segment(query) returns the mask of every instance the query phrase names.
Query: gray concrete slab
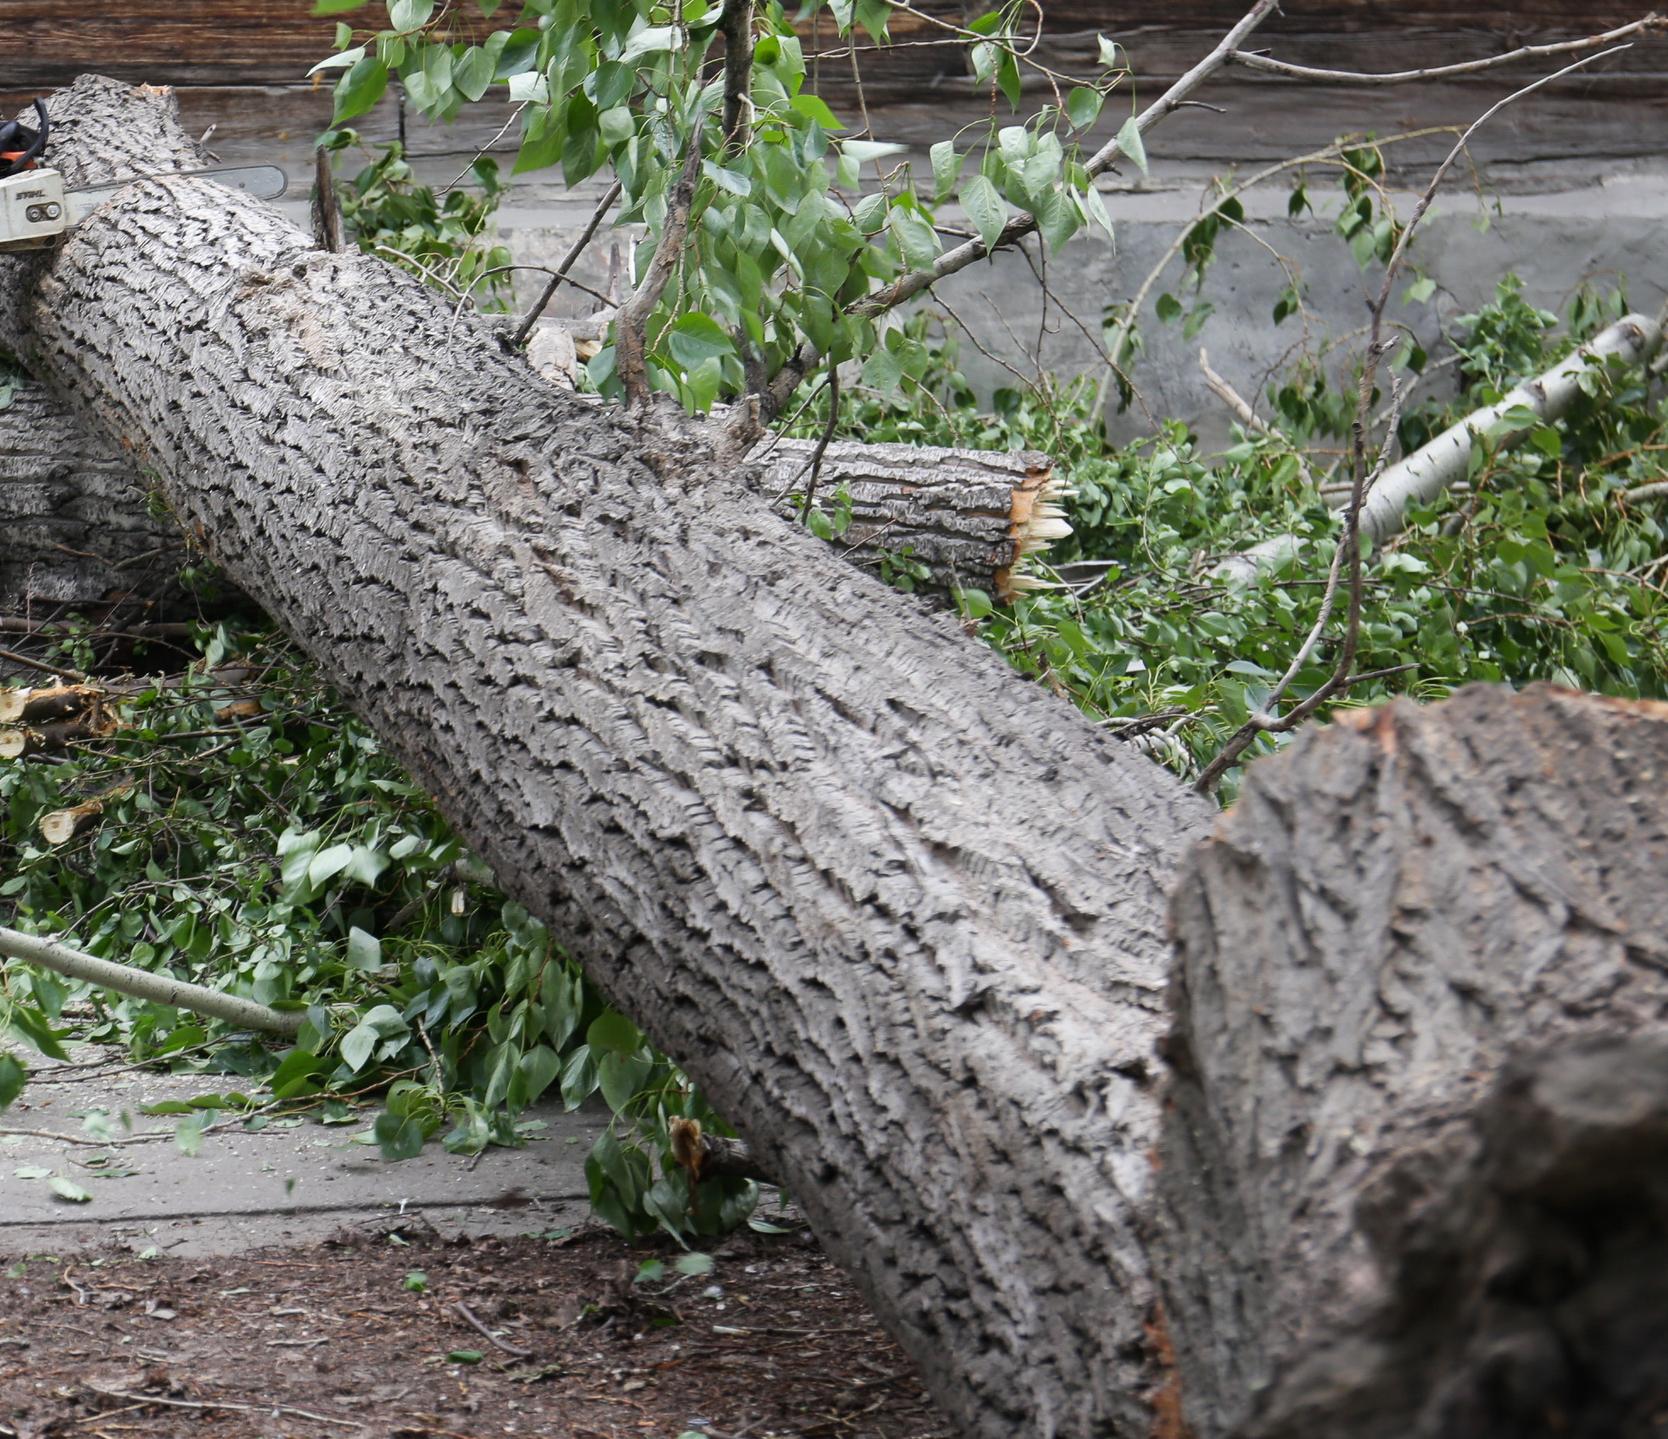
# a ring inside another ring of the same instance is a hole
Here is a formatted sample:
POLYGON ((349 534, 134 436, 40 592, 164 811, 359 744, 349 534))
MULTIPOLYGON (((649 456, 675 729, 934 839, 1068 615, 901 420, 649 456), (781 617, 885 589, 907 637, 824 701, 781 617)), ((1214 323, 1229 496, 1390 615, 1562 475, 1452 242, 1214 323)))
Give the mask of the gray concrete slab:
MULTIPOLYGON (((256 1132, 233 1126, 205 1134, 196 1155, 185 1154, 175 1140, 176 1117, 143 1115, 144 1106, 247 1087, 233 1076, 68 1069, 33 1056, 31 1085, 0 1121, 0 1252, 61 1252, 112 1243, 173 1254, 210 1254, 319 1239, 347 1227, 431 1223, 445 1235, 538 1232, 582 1223, 589 1215, 583 1162, 607 1115, 543 1104, 523 1116, 535 1124, 525 1149, 490 1148, 476 1159, 448 1154, 435 1142, 414 1160, 385 1163, 375 1145, 363 1142, 372 1112, 361 1112, 350 1125, 324 1125, 311 1118, 275 1122, 256 1132), (55 1195, 47 1175, 61 1175, 92 1194, 83 1204, 55 1195), (85 1142, 66 1143, 41 1134, 67 1134, 85 1142)), ((75 1052, 82 1063, 100 1053, 88 1047, 75 1052)))

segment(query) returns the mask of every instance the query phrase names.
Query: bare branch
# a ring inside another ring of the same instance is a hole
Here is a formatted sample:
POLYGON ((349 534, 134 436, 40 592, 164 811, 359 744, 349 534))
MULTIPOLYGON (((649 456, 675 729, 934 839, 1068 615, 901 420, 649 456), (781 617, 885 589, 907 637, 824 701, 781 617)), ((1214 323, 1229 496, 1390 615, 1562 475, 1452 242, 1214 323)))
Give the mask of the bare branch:
POLYGON ((669 206, 664 230, 649 265, 636 290, 621 307, 616 318, 616 370, 631 403, 645 403, 649 393, 645 361, 647 320, 661 297, 680 256, 687 237, 688 226, 701 159, 701 133, 698 125, 690 136, 687 157, 669 206))
POLYGON ((519 326, 513 338, 514 348, 524 345, 533 326, 551 301, 560 285, 596 232, 608 211, 621 195, 623 186, 617 179, 603 195, 586 226, 557 267, 546 287, 519 326))
POLYGON ((1577 53, 1601 47, 1635 34, 1668 27, 1665 18, 1653 12, 1638 20, 1606 32, 1571 41, 1523 46, 1506 53, 1448 65, 1392 72, 1366 73, 1333 70, 1285 62, 1257 52, 1235 51, 1229 57, 1229 63, 1304 81, 1348 84, 1352 86, 1382 86, 1430 80, 1483 72, 1525 59, 1577 53))

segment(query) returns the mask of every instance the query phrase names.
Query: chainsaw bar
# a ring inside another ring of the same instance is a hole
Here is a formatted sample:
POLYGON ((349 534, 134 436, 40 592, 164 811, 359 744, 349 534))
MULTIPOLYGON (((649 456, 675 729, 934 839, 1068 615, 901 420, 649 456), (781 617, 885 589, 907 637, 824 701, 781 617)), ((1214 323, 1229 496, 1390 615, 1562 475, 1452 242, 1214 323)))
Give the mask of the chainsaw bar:
POLYGON ((268 200, 280 198, 287 191, 288 181, 285 171, 274 165, 208 167, 195 170, 161 172, 77 187, 64 194, 68 225, 76 224, 119 189, 142 180, 206 179, 259 199, 268 200))

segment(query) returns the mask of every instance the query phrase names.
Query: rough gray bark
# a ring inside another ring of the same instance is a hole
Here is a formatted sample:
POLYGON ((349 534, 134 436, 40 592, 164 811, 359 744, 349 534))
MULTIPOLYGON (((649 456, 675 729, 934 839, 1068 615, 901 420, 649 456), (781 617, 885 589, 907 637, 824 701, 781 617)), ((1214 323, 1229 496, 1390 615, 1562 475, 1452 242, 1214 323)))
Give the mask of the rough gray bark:
MULTIPOLYGON (((564 397, 408 278, 362 255, 326 255, 270 212, 200 181, 144 181, 120 192, 49 257, 7 261, 0 285, 0 337, 70 401, 134 445, 231 575, 314 653, 517 897, 551 923, 600 984, 691 1072, 797 1196, 968 1434, 1146 1432, 1158 1363, 1145 1329, 1151 1288, 1139 1220, 1159 1117, 1151 1059, 1167 967, 1162 880, 1208 811, 1177 784, 933 616, 862 575, 707 466, 710 448, 564 397)), ((140 155, 148 166, 183 141, 159 97, 87 79, 53 100, 56 159, 76 179, 140 155)))
MULTIPOLYGON (((119 597, 155 594, 188 553, 179 524, 153 504, 156 483, 39 386, 25 381, 0 413, 0 529, 9 539, 0 556, 0 612, 29 613, 44 604, 57 607, 98 606, 119 597)), ((851 497, 850 528, 834 542, 842 558, 878 570, 882 552, 917 559, 932 571, 925 588, 946 593, 958 585, 982 589, 1004 602, 1038 583, 1021 569, 1025 557, 1044 554, 1052 541, 1068 534, 1049 457, 1037 452, 1004 452, 838 441, 828 447, 820 467, 819 492, 829 506, 842 485, 851 497)), ((816 444, 810 441, 774 438, 759 446, 740 477, 789 515, 797 509, 788 497, 803 490, 816 444)))
POLYGON ((1401 703, 1307 737, 1251 771, 1237 808, 1185 867, 1172 904, 1177 947, 1174 1111, 1162 1163, 1168 1220, 1157 1263, 1188 1416, 1198 1433, 1286 1439, 1503 1439, 1554 1433, 1595 1438, 1652 1433, 1668 1397, 1668 1292, 1661 1280, 1668 1242, 1668 801, 1668 706, 1605 701, 1540 687, 1520 696, 1478 687, 1431 711, 1401 703))
POLYGON ((104 437, 96 435, 36 385, 19 384, 9 404, 0 409, 0 601, 0 612, 26 616, 44 608, 99 606, 128 595, 155 593, 163 579, 177 570, 185 551, 177 525, 151 515, 135 465, 104 437))

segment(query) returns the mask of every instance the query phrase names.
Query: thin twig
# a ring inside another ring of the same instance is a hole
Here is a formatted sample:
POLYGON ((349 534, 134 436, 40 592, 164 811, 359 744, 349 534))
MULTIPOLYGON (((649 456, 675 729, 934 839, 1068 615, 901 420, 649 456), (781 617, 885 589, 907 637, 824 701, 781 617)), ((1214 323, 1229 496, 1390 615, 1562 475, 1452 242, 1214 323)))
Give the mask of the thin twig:
POLYGON ((363 1422, 326 1415, 289 1406, 265 1403, 257 1405, 222 1400, 214 1401, 188 1401, 109 1388, 87 1383, 85 1387, 91 1392, 105 1397, 126 1400, 140 1407, 155 1405, 199 1411, 223 1410, 268 1415, 287 1415, 362 1430, 367 1427, 363 1422))
POLYGON ((809 478, 806 488, 801 514, 801 523, 807 521, 811 513, 824 457, 836 431, 839 415, 840 398, 838 368, 836 362, 830 361, 828 369, 829 414, 827 422, 808 462, 809 478))
POLYGON ((454 1311, 482 1336, 500 1350, 514 1357, 521 1358, 530 1357, 534 1351, 510 1343, 500 1338, 484 1325, 462 1301, 458 1301, 453 1304, 454 1311))
POLYGON ((685 243, 701 159, 701 125, 698 119, 691 133, 683 169, 673 193, 662 235, 647 269, 635 291, 621 306, 616 316, 616 371, 632 404, 642 404, 649 395, 645 360, 647 323, 674 270, 685 243))
POLYGON ((603 195, 586 226, 557 267, 545 289, 524 318, 513 337, 513 346, 518 349, 523 346, 533 326, 549 304, 566 275, 591 240, 609 210, 618 199, 623 189, 622 183, 616 180, 603 195))
POLYGON ((0 648, 0 659, 52 675, 64 677, 78 683, 87 683, 89 679, 87 675, 77 670, 61 665, 49 664, 5 648, 0 648))
POLYGON ((1289 447, 1297 461, 1299 478, 1306 487, 1314 488, 1313 476, 1305 459, 1289 438, 1276 430, 1260 418, 1252 408, 1210 364, 1207 350, 1201 346, 1197 362, 1208 386, 1227 405, 1246 428, 1289 447))
POLYGON ((1340 71, 1285 62, 1257 52, 1235 51, 1229 58, 1230 63, 1301 80, 1348 84, 1353 87, 1393 85, 1477 73, 1529 58, 1543 58, 1593 49, 1644 31, 1664 28, 1664 18, 1653 12, 1638 20, 1604 33, 1570 41, 1525 46, 1494 56, 1429 68, 1379 73, 1340 71))

